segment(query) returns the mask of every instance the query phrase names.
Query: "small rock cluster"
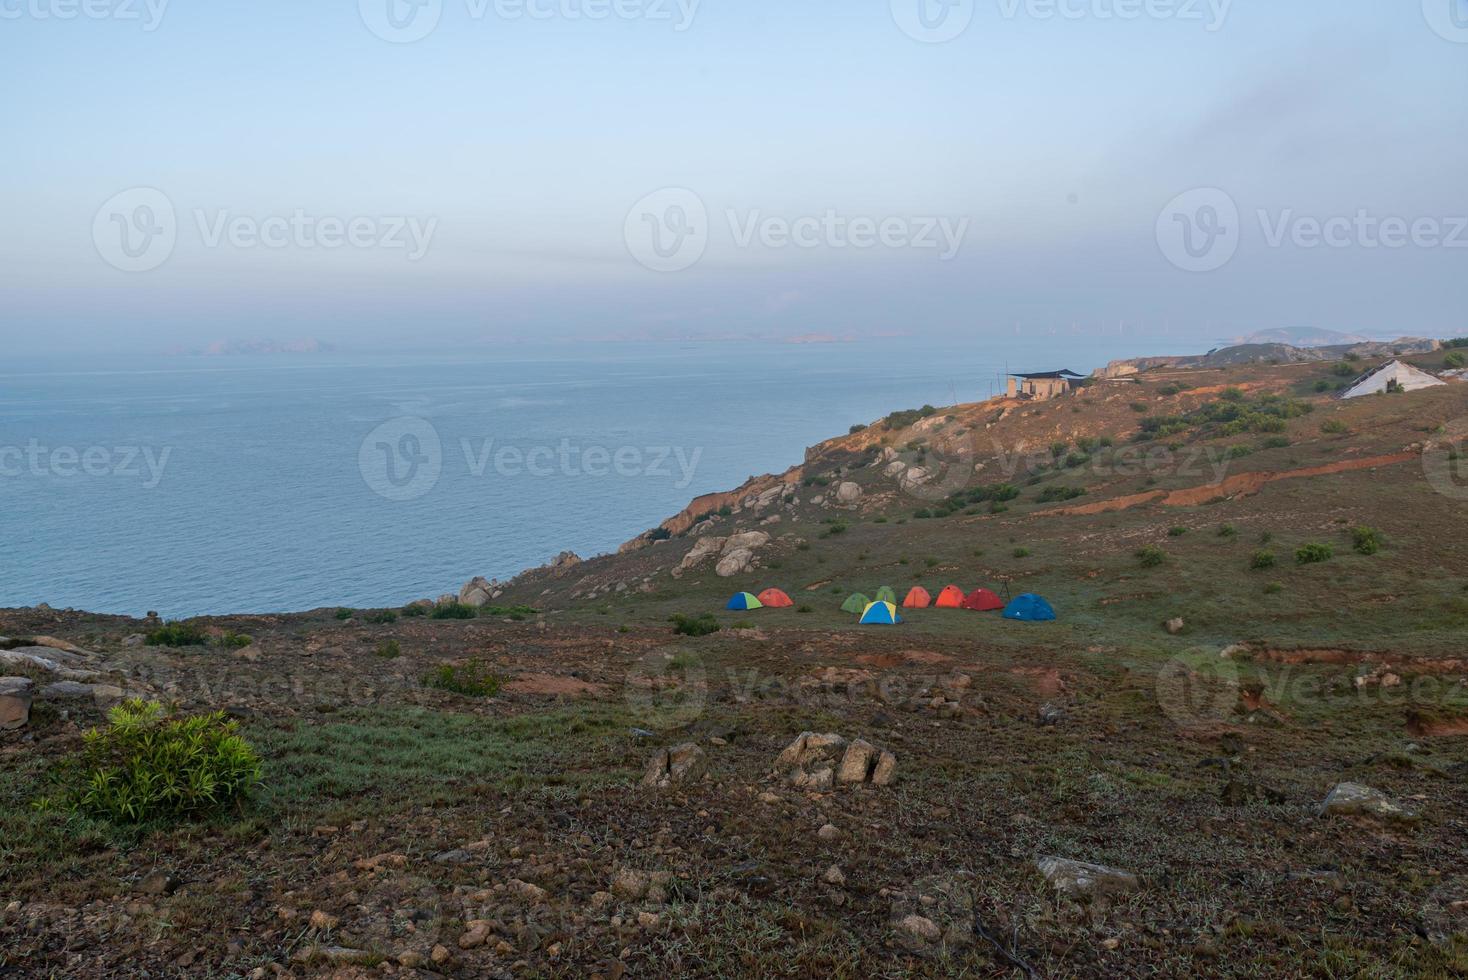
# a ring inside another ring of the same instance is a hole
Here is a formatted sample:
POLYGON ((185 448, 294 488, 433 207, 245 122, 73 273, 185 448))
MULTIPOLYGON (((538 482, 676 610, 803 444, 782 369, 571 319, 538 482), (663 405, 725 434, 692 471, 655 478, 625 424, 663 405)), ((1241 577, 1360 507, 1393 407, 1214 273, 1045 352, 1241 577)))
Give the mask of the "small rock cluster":
POLYGON ((894 755, 861 739, 849 742, 839 734, 803 732, 782 751, 776 761, 776 769, 795 787, 817 792, 829 791, 836 782, 852 784, 890 785, 896 778, 897 761, 894 755))
POLYGON ((681 744, 668 749, 660 749, 649 759, 642 781, 642 785, 664 789, 672 785, 695 779, 702 775, 706 768, 706 755, 699 746, 691 742, 681 744))
POLYGON ((1362 816, 1393 824, 1412 825, 1420 822, 1421 816, 1417 811, 1395 801, 1380 791, 1364 785, 1350 782, 1342 782, 1333 787, 1319 808, 1319 816, 1362 816))
POLYGON ((754 567, 757 552, 770 542, 770 534, 762 531, 748 531, 728 536, 707 536, 698 538, 692 548, 671 573, 676 578, 717 556, 714 572, 720 577, 731 577, 754 567))

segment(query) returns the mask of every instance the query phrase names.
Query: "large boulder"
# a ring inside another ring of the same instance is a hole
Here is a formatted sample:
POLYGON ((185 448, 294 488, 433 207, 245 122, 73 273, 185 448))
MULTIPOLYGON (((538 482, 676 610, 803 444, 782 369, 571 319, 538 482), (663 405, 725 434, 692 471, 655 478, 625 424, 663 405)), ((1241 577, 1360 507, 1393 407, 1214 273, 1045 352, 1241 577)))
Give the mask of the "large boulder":
POLYGON ((690 742, 656 752, 647 765, 642 782, 644 786, 663 788, 696 778, 702 774, 706 767, 705 754, 699 746, 690 742))
POLYGON ((752 550, 745 548, 740 548, 721 556, 714 570, 718 576, 727 578, 748 571, 753 561, 754 555, 752 550))
POLYGON ((550 563, 549 567, 555 570, 563 570, 568 569, 580 564, 582 560, 577 554, 571 551, 563 551, 550 563))
POLYGON ((853 504, 859 501, 862 495, 862 489, 857 483, 846 481, 837 485, 835 492, 836 501, 840 504, 853 504))
POLYGON ((1418 823, 1421 818, 1419 813, 1394 801, 1385 794, 1373 788, 1357 783, 1343 782, 1332 788, 1319 809, 1319 816, 1363 816, 1385 822, 1409 825, 1418 823))
POLYGON ((34 696, 34 682, 28 677, 0 677, 0 729, 9 730, 21 728, 28 723, 34 696))
POLYGON ((491 601, 493 589, 492 583, 482 577, 476 576, 462 587, 459 594, 459 603, 475 607, 482 607, 491 601))
POLYGON ((776 760, 776 771, 796 787, 813 791, 828 791, 835 782, 854 784, 868 783, 881 786, 890 785, 896 774, 896 760, 894 755, 860 739, 849 742, 839 734, 803 732, 784 749, 776 760))
POLYGON ((745 549, 752 551, 759 549, 768 543, 771 535, 762 531, 750 531, 736 534, 726 539, 722 551, 726 555, 736 550, 745 549))
POLYGON ((720 536, 705 536, 697 539, 692 548, 685 556, 678 567, 685 570, 694 567, 706 559, 722 552, 727 538, 720 536))

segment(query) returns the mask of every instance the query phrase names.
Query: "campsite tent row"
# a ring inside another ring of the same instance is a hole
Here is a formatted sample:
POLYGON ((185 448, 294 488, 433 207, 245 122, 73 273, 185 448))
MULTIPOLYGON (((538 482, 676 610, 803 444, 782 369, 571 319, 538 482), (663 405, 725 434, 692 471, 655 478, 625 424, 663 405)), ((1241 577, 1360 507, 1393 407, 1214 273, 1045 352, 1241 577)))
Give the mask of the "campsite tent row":
MULTIPOLYGON (((936 599, 925 589, 920 586, 913 587, 901 604, 902 608, 959 608, 976 611, 995 611, 1005 608, 1005 603, 994 591, 981 587, 967 594, 954 585, 949 585, 940 591, 936 599)), ((854 594, 843 603, 843 611, 858 613, 864 610, 867 604, 873 601, 897 604, 895 595, 890 588, 885 586, 879 589, 874 600, 860 593, 854 594)))
POLYGON ((765 607, 776 608, 785 608, 793 606, 793 602, 787 594, 778 588, 768 588, 757 596, 747 592, 736 593, 727 604, 727 608, 731 610, 751 610, 765 607))
MULTIPOLYGON (((935 601, 922 587, 914 587, 903 602, 903 608, 959 608, 976 611, 1003 611, 1004 618, 1022 621, 1048 621, 1056 618, 1053 608, 1044 598, 1031 593, 1023 594, 1006 603, 992 590, 980 588, 966 595, 957 586, 949 585, 943 589, 935 601)), ((884 585, 877 592, 875 600, 859 593, 853 594, 841 606, 842 611, 860 615, 859 624, 896 624, 902 622, 893 591, 884 585)), ((756 595, 746 592, 736 593, 726 606, 731 610, 752 610, 766 607, 785 608, 794 605, 787 593, 771 587, 756 595)))

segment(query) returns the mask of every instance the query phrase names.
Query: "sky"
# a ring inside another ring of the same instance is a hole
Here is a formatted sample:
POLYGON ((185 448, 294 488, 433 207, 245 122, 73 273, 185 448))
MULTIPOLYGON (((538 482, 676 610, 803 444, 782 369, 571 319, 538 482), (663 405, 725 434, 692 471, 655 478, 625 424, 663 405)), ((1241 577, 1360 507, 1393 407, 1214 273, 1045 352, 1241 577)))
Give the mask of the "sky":
POLYGON ((1186 350, 1260 329, 1302 326, 1378 335, 1468 335, 1468 0, 1337 0, 1331 4, 1244 0, 600 0, 0 0, 0 124, 6 175, 0 186, 0 337, 11 352, 153 351, 229 338, 316 338, 351 349, 619 338, 882 336, 1000 338, 1020 329, 1112 332, 1151 347, 1186 350))

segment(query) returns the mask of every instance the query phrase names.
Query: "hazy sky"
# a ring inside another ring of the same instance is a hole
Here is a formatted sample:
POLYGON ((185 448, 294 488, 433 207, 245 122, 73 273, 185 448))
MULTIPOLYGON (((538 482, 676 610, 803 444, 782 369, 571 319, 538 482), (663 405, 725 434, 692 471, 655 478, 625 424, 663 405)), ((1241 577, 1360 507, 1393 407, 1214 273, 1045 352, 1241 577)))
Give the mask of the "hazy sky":
POLYGON ((0 332, 9 351, 149 349, 229 337, 315 337, 351 346, 632 335, 910 332, 924 338, 1067 326, 1163 334, 1177 347, 1264 328, 1303 325, 1380 334, 1468 335, 1468 0, 1268 0, 894 0, 253 0, 0 0, 5 235, 0 240, 0 332))

